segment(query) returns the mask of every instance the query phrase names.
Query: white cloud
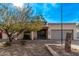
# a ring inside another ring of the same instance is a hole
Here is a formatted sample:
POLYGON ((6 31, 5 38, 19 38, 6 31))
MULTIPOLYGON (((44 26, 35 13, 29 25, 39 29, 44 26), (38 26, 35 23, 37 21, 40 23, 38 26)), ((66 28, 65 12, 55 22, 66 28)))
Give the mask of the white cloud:
POLYGON ((12 4, 17 7, 22 7, 23 5, 23 3, 17 2, 13 2, 12 4))
POLYGON ((51 3, 51 2, 55 3, 59 0, 0 0, 0 3, 5 3, 3 2, 8 3, 16 2, 29 3, 51 3))

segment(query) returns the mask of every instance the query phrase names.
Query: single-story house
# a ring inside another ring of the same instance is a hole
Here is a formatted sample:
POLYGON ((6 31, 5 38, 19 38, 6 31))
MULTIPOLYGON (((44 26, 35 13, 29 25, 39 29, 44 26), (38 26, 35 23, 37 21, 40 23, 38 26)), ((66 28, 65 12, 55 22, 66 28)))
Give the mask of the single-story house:
MULTIPOLYGON (((46 39, 44 40, 49 39, 61 39, 61 23, 49 23, 46 25, 45 26, 42 30, 35 32, 24 32, 24 34, 22 34, 17 38, 21 39, 22 38, 28 40, 26 39, 31 40, 31 39, 34 40, 39 39, 37 40, 42 39, 46 39)), ((69 33, 67 32, 71 33, 72 33, 73 38, 72 36, 73 39, 77 39, 77 35, 76 32, 77 34, 76 27, 76 23, 63 23, 62 27, 63 31, 62 30, 63 34, 62 36, 64 40, 66 37, 66 33, 69 33)), ((6 39, 7 37, 5 33, 2 33, 2 39, 6 39)), ((1 35, 1 34, 0 33, 0 35, 1 35)))
POLYGON ((72 36, 73 39, 77 39, 76 36, 77 35, 76 32, 77 34, 76 29, 76 23, 63 23, 62 28, 61 26, 61 23, 49 23, 48 26, 49 27, 48 30, 48 38, 51 39, 61 39, 61 27, 62 29, 62 33, 64 33, 62 35, 63 39, 66 39, 66 33, 72 33, 73 38, 72 36))

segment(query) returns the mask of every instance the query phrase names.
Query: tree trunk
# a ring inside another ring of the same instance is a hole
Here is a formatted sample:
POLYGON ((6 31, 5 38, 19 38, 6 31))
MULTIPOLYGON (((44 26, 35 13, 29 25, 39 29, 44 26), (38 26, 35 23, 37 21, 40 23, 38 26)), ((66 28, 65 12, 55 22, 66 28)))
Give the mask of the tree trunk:
POLYGON ((9 42, 12 43, 12 39, 13 38, 9 37, 9 42))
POLYGON ((71 52, 71 43, 72 37, 72 33, 68 33, 66 34, 65 45, 65 51, 67 52, 71 52))
POLYGON ((8 40, 5 45, 6 46, 11 46, 12 40, 12 39, 11 35, 8 35, 8 40))
POLYGON ((12 32, 10 35, 7 29, 5 29, 5 33, 7 34, 8 38, 8 40, 10 41, 6 42, 5 46, 10 46, 12 42, 12 32))
POLYGON ((5 48, 7 46, 11 46, 12 40, 9 36, 9 41, 8 41, 4 44, 5 48))

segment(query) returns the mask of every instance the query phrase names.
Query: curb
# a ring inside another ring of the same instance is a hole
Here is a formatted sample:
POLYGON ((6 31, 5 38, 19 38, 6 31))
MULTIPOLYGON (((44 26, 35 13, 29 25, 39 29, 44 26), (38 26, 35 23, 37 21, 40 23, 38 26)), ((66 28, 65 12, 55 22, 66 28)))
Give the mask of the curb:
POLYGON ((59 56, 59 54, 52 49, 52 48, 47 45, 49 44, 45 44, 46 47, 50 53, 54 56, 59 56))

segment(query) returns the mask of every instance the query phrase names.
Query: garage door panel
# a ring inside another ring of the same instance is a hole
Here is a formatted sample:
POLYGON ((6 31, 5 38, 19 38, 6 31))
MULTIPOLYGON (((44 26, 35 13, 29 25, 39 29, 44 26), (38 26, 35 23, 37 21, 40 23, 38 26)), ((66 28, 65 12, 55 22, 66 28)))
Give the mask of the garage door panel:
MULTIPOLYGON (((52 30, 51 33, 51 38, 54 39, 61 39, 61 30, 52 30)), ((70 30, 64 30, 62 35, 63 39, 66 39, 66 33, 72 33, 72 31, 70 30)))
POLYGON ((59 31, 52 31, 51 34, 51 38, 54 39, 61 39, 61 32, 59 31))

